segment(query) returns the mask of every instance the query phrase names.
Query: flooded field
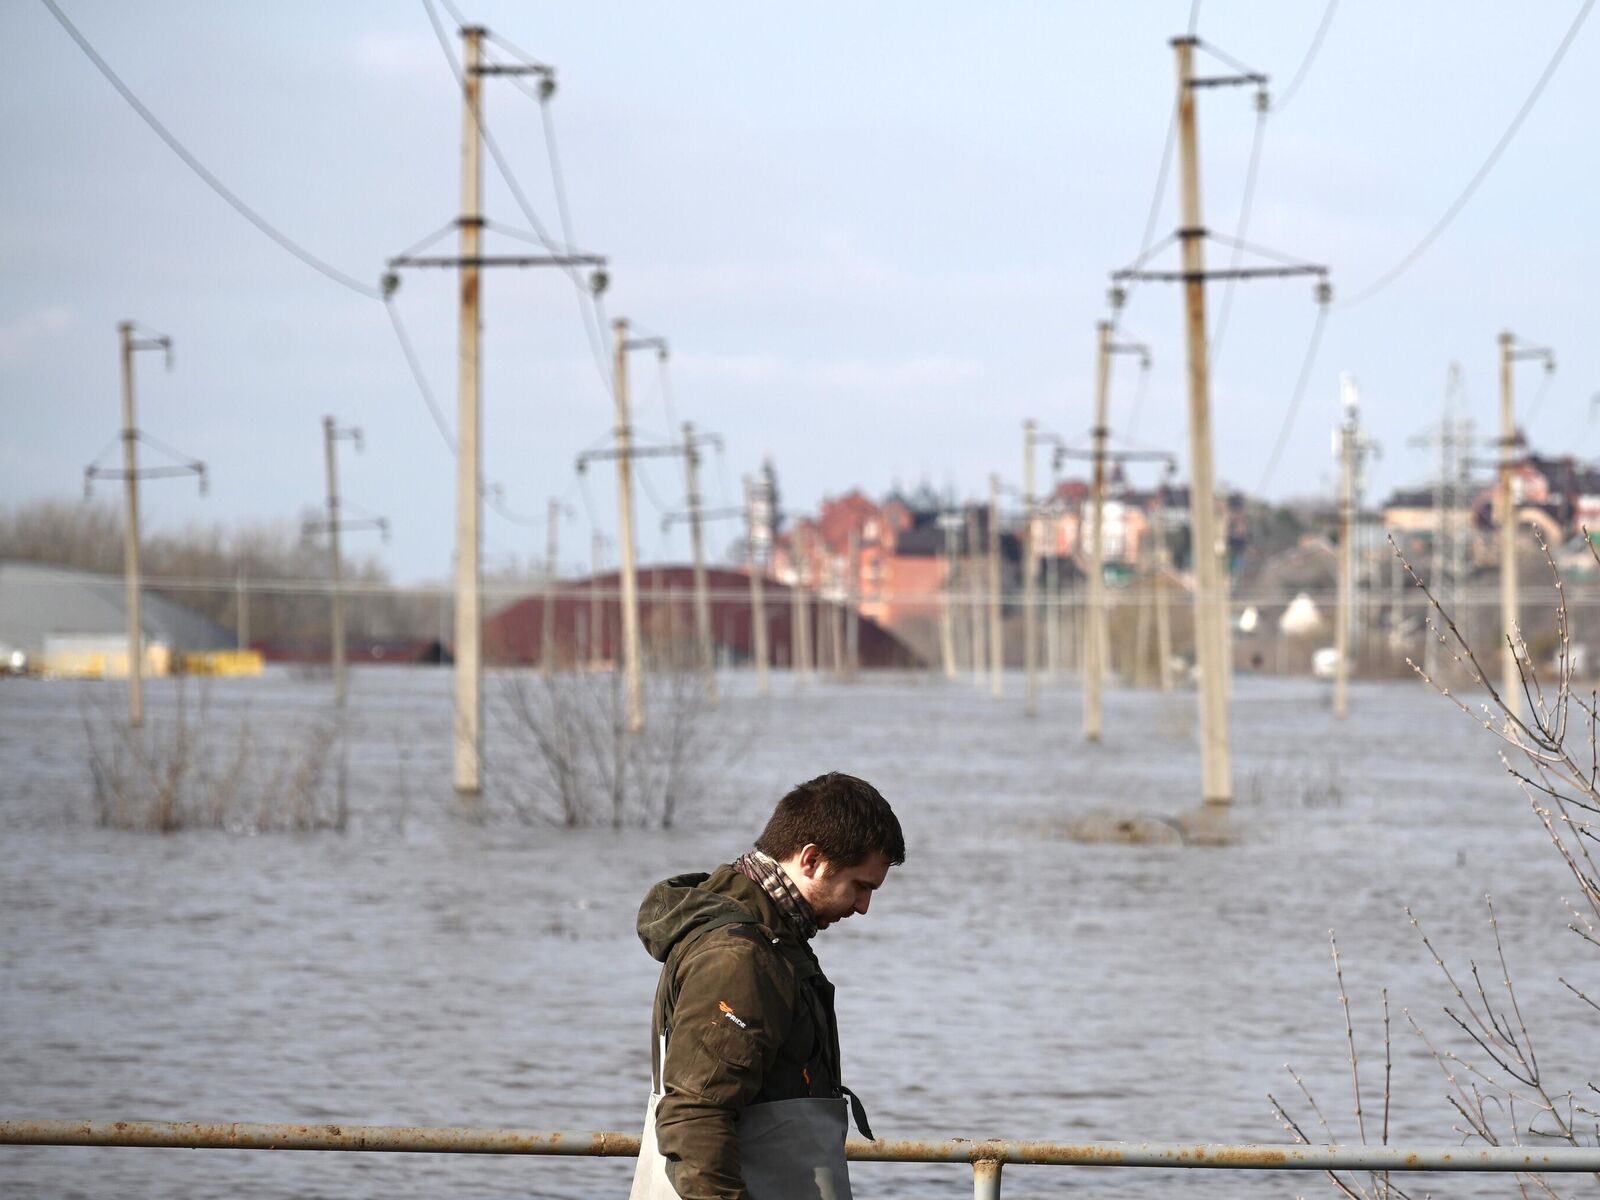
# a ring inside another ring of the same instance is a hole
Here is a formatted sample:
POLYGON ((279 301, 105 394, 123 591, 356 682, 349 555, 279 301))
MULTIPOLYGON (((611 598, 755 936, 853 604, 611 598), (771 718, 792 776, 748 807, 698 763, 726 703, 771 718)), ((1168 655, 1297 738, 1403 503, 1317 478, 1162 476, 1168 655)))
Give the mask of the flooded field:
MULTIPOLYGON (((1112 691, 1103 746, 1084 745, 1072 682, 1049 684, 1037 720, 1025 718, 1019 677, 999 702, 963 683, 904 676, 796 688, 784 677, 764 702, 747 677, 726 675, 714 748, 672 831, 565 830, 523 820, 493 791, 482 822, 461 819, 449 784, 447 673, 372 668, 353 675, 343 834, 123 833, 97 825, 84 728, 101 685, 5 682, 0 694, 0 1108, 4 1116, 343 1122, 637 1130, 646 1100, 649 1007, 657 970, 632 933, 636 903, 657 878, 726 861, 745 848, 788 785, 835 767, 873 780, 901 814, 910 854, 864 918, 822 934, 817 949, 839 990, 846 1070, 882 1137, 1284 1141, 1268 1092, 1315 1124, 1283 1064, 1307 1078, 1340 1140, 1357 1141, 1343 1024, 1327 939, 1337 929, 1362 1057, 1367 1134, 1376 1141, 1382 1106, 1381 988, 1394 1009, 1394 1141, 1458 1142, 1443 1078, 1401 1011, 1448 1043, 1447 988, 1402 912, 1410 904, 1440 948, 1460 960, 1494 953, 1482 896, 1492 891, 1543 1066, 1565 1087, 1590 1079, 1580 1007, 1555 979, 1584 958, 1559 901, 1572 884, 1482 730, 1415 682, 1355 686, 1349 721, 1332 719, 1324 690, 1310 681, 1240 679, 1233 702, 1238 844, 1222 848, 1080 844, 1067 831, 1090 810, 1173 817, 1195 804, 1199 770, 1190 694, 1112 691)), ((578 1160, 0 1148, 0 1193, 21 1196, 622 1196, 632 1164, 578 1160)), ((1012 1167, 1003 1194, 1335 1195, 1323 1177, 1012 1167)), ((283 755, 329 712, 329 684, 285 675, 215 685, 208 720, 250 724, 261 745, 283 755)), ((968 1196, 966 1167, 864 1166, 853 1175, 860 1196, 968 1196)), ((529 769, 504 726, 491 724, 491 787, 529 769)), ((1507 1194, 1512 1180, 1450 1176, 1413 1189, 1451 1195, 1507 1194)), ((153 713, 175 704, 174 685, 160 680, 148 692, 153 713)))

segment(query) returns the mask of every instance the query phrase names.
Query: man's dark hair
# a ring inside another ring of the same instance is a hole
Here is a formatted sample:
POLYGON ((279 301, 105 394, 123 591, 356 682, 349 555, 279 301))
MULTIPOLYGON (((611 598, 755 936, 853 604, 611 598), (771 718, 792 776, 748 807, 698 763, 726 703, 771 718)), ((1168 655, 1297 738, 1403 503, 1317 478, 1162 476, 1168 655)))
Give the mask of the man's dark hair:
POLYGON ((811 842, 817 846, 823 858, 836 867, 857 866, 875 852, 882 852, 894 866, 905 862, 905 849, 901 827, 888 803, 872 785, 861 779, 835 771, 798 785, 780 800, 755 846, 778 861, 789 859, 811 842))

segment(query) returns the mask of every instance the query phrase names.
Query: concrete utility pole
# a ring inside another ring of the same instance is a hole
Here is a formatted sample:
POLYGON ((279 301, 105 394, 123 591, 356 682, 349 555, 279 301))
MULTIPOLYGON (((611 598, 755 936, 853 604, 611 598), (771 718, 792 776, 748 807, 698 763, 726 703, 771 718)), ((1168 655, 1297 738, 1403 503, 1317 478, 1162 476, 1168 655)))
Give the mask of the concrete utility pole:
POLYGON ((768 631, 764 599, 764 566, 760 560, 760 549, 757 543, 757 529, 755 483, 746 475, 744 482, 747 519, 747 549, 752 626, 752 651, 756 667, 759 695, 766 696, 770 694, 768 631))
POLYGON ((1532 359, 1542 361, 1547 372, 1555 370, 1554 352, 1547 348, 1518 345, 1516 335, 1504 330, 1498 337, 1500 352, 1500 452, 1496 511, 1500 525, 1500 570, 1502 622, 1502 698, 1512 716, 1521 718, 1523 711, 1523 682, 1516 647, 1522 640, 1519 625, 1519 587, 1516 548, 1517 519, 1514 474, 1516 462, 1516 434, 1514 414, 1513 365, 1516 361, 1532 359))
POLYGON ((243 573, 240 569, 236 574, 236 649, 242 651, 249 649, 250 636, 248 591, 243 573))
POLYGON ((322 522, 306 522, 301 529, 303 538, 324 532, 329 538, 330 610, 330 663, 336 707, 344 707, 347 694, 346 622, 342 578, 342 556, 339 536, 342 530, 377 529, 388 539, 388 521, 381 517, 367 517, 351 520, 343 516, 344 505, 338 488, 336 443, 342 439, 353 442, 358 453, 363 448, 362 431, 356 427, 339 428, 331 415, 323 419, 323 435, 326 483, 326 516, 322 522))
POLYGON ((1024 421, 1023 505, 1024 515, 1021 561, 1024 584, 1024 648, 1026 712, 1028 716, 1036 716, 1038 709, 1038 620, 1033 528, 1036 517, 1034 487, 1036 423, 1029 419, 1024 421))
POLYGON ((857 528, 852 528, 849 533, 848 550, 848 566, 849 576, 846 591, 845 665, 847 678, 853 682, 858 676, 860 669, 860 614, 861 596, 860 579, 862 558, 861 547, 861 531, 857 528))
POLYGON ((1226 700, 1228 666, 1224 644, 1220 565, 1215 552, 1214 485, 1209 387, 1209 350, 1206 311, 1204 248, 1192 55, 1196 38, 1174 38, 1177 62, 1182 225, 1180 232, 1185 297, 1189 395, 1191 548, 1196 577, 1194 627, 1199 670, 1202 756, 1202 798, 1207 804, 1230 804, 1233 794, 1226 700))
POLYGON ((1084 735, 1087 740, 1097 742, 1102 738, 1101 696, 1105 666, 1103 655, 1106 641, 1104 605, 1104 510, 1110 357, 1112 324, 1103 320, 1097 323, 1097 339, 1095 401, 1095 421, 1091 431, 1093 455, 1089 509, 1089 570, 1086 582, 1088 607, 1085 621, 1082 678, 1084 697, 1084 735))
MULTIPOLYGON (((1465 572, 1461 556, 1466 549, 1467 533, 1458 522, 1470 459, 1461 451, 1473 443, 1473 423, 1458 416, 1461 387, 1459 363, 1450 364, 1441 418, 1430 433, 1409 439, 1409 444, 1434 450, 1436 474, 1432 488, 1433 538, 1429 584, 1435 596, 1446 612, 1457 612, 1456 589, 1465 572)), ((1426 627, 1425 613, 1423 669, 1430 678, 1437 678, 1440 669, 1439 638, 1426 627)))
POLYGON ((1107 490, 1107 464, 1110 459, 1127 460, 1153 456, 1138 452, 1109 453, 1107 445, 1109 438, 1109 390, 1112 356, 1119 354, 1139 355, 1142 369, 1149 369, 1149 350, 1143 344, 1116 342, 1111 321, 1097 322, 1095 417, 1091 432, 1091 487, 1087 517, 1089 553, 1087 588, 1087 610, 1083 633, 1082 679, 1084 698, 1084 734, 1088 741, 1099 741, 1102 736, 1102 693, 1109 662, 1109 630, 1104 583, 1104 509, 1107 490))
POLYGON ((1333 707, 1336 716, 1343 718, 1348 714, 1348 678, 1353 615, 1352 606, 1352 591, 1355 566, 1355 482, 1359 449, 1359 398, 1353 378, 1346 372, 1341 378, 1344 418, 1336 434, 1341 480, 1338 513, 1339 544, 1337 565, 1336 666, 1333 707))
POLYGON ((138 435, 135 414, 133 355, 137 349, 158 348, 170 353, 170 338, 158 338, 141 345, 135 338, 133 322, 119 324, 121 342, 123 430, 122 435, 125 488, 124 542, 129 694, 129 725, 136 728, 143 724, 143 638, 142 627, 137 443, 138 435))
POLYGON ((1170 610, 1166 581, 1170 568, 1170 552, 1167 542, 1165 523, 1166 487, 1160 490, 1153 522, 1153 531, 1156 541, 1155 606, 1159 684, 1162 692, 1169 693, 1173 690, 1172 649, 1170 610))
POLYGON ((591 533, 591 577, 589 591, 589 623, 587 655, 591 668, 596 667, 602 658, 605 643, 602 616, 601 598, 598 583, 602 568, 604 536, 597 530, 591 533))
POLYGON ((1200 675, 1202 740, 1202 799, 1209 804, 1230 804, 1233 796, 1226 693, 1228 667, 1223 641, 1220 566, 1215 553, 1216 535, 1213 518, 1214 483, 1209 388, 1208 335, 1205 308, 1204 249, 1192 63, 1193 39, 1181 39, 1176 43, 1180 95, 1179 102, 1183 268, 1188 278, 1185 284, 1189 391, 1192 547, 1196 579, 1194 626, 1200 675))
MULTIPOLYGON (((582 254, 487 256, 482 253, 482 111, 481 80, 484 75, 539 75, 544 88, 554 88, 554 69, 544 65, 486 64, 482 52, 487 30, 477 25, 461 28, 463 43, 463 116, 460 239, 458 257, 403 255, 389 260, 391 273, 385 280, 386 295, 398 286, 397 267, 453 267, 459 272, 456 561, 454 712, 454 782, 457 793, 467 798, 479 794, 482 786, 481 489, 480 273, 484 266, 604 267, 604 258, 582 254)), ((604 286, 604 273, 597 273, 592 283, 597 291, 604 286)))
POLYGON ((547 509, 547 541, 541 612, 540 668, 546 681, 552 676, 554 667, 556 631, 557 579, 559 568, 559 525, 561 514, 561 501, 551 497, 547 509))
POLYGON ((345 703, 347 692, 346 630, 342 584, 342 562, 339 537, 341 516, 338 491, 336 441, 346 436, 360 445, 360 429, 338 430, 333 416, 325 416, 323 421, 326 486, 326 518, 328 530, 331 613, 331 631, 330 648, 334 688, 335 705, 342 707, 345 703))
POLYGON ((132 322, 123 322, 120 326, 123 393, 123 426, 122 435, 125 482, 124 542, 129 693, 129 725, 137 729, 143 722, 143 645, 141 599, 140 545, 137 448, 138 436, 135 414, 133 356, 135 348, 132 322))
POLYGON ((642 658, 631 471, 631 430, 627 382, 628 323, 623 317, 613 320, 614 356, 615 447, 617 467, 620 565, 621 577, 622 655, 625 675, 626 725, 629 732, 639 732, 643 726, 642 658))
POLYGON ((714 644, 711 625, 711 611, 708 593, 702 534, 701 503, 698 481, 699 455, 693 424, 685 421, 682 425, 693 564, 695 626, 698 656, 704 680, 705 698, 714 707, 718 701, 714 644))
POLYGON ((1195 78, 1192 54, 1200 42, 1193 35, 1171 39, 1175 51, 1180 165, 1182 270, 1177 272, 1144 270, 1137 265, 1112 274, 1114 282, 1157 280, 1183 283, 1185 294, 1191 461, 1191 542, 1195 564, 1195 639, 1199 664, 1203 802, 1217 807, 1231 804, 1233 791, 1226 702, 1228 666, 1224 634, 1221 567, 1216 554, 1216 523, 1212 507, 1216 487, 1212 461, 1207 328, 1205 316, 1205 286, 1208 278, 1247 278, 1310 275, 1318 277, 1317 300, 1325 304, 1331 296, 1324 267, 1307 264, 1238 268, 1207 272, 1204 261, 1205 228, 1202 223, 1195 99, 1196 89, 1231 84, 1252 84, 1264 90, 1267 77, 1251 73, 1195 78))
POLYGON ((980 568, 978 531, 981 523, 978 509, 974 506, 967 512, 968 540, 967 561, 970 593, 969 618, 973 683, 981 688, 987 664, 987 651, 984 634, 985 623, 984 585, 980 568))
POLYGON ((458 335, 458 405, 457 426, 454 782, 459 795, 478 795, 482 787, 481 533, 481 385, 479 369, 481 335, 479 262, 482 252, 481 76, 484 28, 470 27, 460 30, 463 41, 463 112, 458 335))
POLYGON ((950 679, 955 679, 958 671, 955 645, 953 589, 955 585, 956 563, 956 534, 962 523, 959 515, 947 511, 940 514, 939 521, 943 534, 944 579, 941 591, 940 636, 942 661, 945 675, 950 679))
POLYGON ((795 584, 792 595, 791 667, 797 680, 807 680, 811 673, 812 658, 810 617, 806 586, 809 563, 809 539, 804 527, 797 527, 793 535, 795 584))
POLYGON ((141 478, 164 477, 193 473, 198 476, 201 495, 207 491, 206 466, 197 459, 178 464, 141 469, 138 464, 138 444, 141 439, 136 420, 133 355, 142 350, 162 350, 169 370, 172 362, 172 339, 165 335, 137 336, 138 326, 130 320, 118 324, 122 389, 122 468, 118 470, 92 464, 84 470, 86 498, 96 478, 124 480, 124 567, 129 693, 129 727, 138 729, 143 723, 143 634, 142 630, 139 503, 138 482, 141 478))
POLYGON ((1000 513, 999 505, 1000 481, 998 474, 990 474, 990 497, 988 513, 988 600, 990 672, 992 693, 997 699, 1003 695, 1004 646, 1001 602, 1000 513))

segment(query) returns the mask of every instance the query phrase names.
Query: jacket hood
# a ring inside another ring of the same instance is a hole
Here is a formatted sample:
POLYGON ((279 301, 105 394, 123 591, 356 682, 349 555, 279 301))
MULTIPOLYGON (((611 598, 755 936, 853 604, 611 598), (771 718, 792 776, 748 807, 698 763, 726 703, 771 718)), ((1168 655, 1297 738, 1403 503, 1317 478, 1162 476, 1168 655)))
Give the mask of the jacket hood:
POLYGON ((713 874, 699 872, 674 876, 655 885, 646 895, 638 913, 637 930, 640 940, 654 959, 665 962, 674 947, 688 935, 706 927, 734 924, 764 924, 763 916, 732 892, 760 891, 755 885, 729 867, 723 867, 713 874))

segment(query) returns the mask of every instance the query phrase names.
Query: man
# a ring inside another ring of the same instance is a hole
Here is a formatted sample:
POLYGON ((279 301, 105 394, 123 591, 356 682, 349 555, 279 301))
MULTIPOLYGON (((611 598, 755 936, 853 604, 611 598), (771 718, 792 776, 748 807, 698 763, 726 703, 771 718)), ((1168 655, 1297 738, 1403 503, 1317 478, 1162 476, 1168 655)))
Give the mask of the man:
POLYGON ((797 786, 780 801, 752 851, 711 873, 676 876, 655 886, 641 904, 637 932, 650 954, 664 964, 655 1002, 653 1095, 632 1196, 638 1200, 763 1200, 789 1196, 849 1200, 844 1154, 846 1097, 863 1136, 871 1137, 860 1104, 842 1083, 833 991, 808 943, 818 931, 869 908, 874 893, 905 854, 901 828, 889 805, 870 783, 832 772, 797 786))

